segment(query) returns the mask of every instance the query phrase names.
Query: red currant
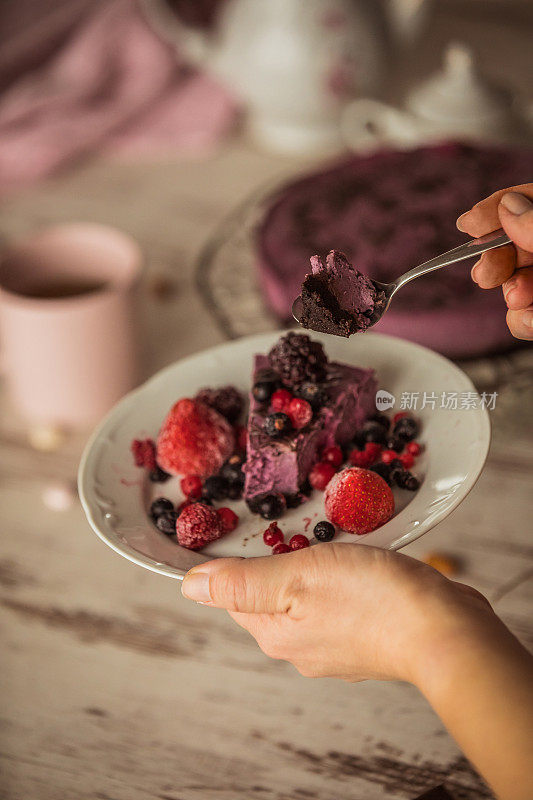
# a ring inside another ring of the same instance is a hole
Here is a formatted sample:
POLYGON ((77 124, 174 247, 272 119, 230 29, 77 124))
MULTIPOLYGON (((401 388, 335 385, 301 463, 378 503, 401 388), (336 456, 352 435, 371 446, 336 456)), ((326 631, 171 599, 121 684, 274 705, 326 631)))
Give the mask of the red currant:
POLYGON ((220 520, 223 529, 225 533, 229 533, 233 531, 237 526, 239 522, 239 518, 237 514, 231 509, 227 507, 220 507, 216 512, 220 520))
POLYGON ((309 482, 314 489, 321 490, 323 491, 335 473, 335 469, 330 462, 319 462, 313 466, 309 474, 309 482))
POLYGON ((285 553, 291 552, 291 548, 286 544, 283 542, 279 542, 279 543, 275 545, 272 549, 272 553, 275 555, 285 553))
POLYGON ((421 447, 419 443, 415 442, 409 442, 406 446, 406 452, 415 457, 419 456, 421 452, 421 447))
POLYGON ((408 412, 404 411, 399 411, 401 412, 398 412, 394 415, 392 421, 394 426, 400 419, 401 419, 405 418, 409 416, 408 412))
POLYGON ((357 467, 366 468, 372 464, 374 459, 365 451, 360 451, 355 449, 350 452, 349 456, 349 460, 352 465, 357 467))
POLYGON ((289 546, 291 550, 296 550, 303 549, 310 546, 309 540, 305 535, 301 534, 296 534, 291 538, 289 542, 289 546))
POLYGON ((183 493, 187 498, 196 499, 200 497, 202 492, 202 482, 198 475, 188 475, 181 479, 180 486, 183 493))
POLYGON ((284 535, 279 527, 276 522, 272 522, 263 534, 263 540, 266 545, 273 547, 279 543, 282 543, 284 539, 284 535))
POLYGON ((293 398, 289 404, 287 413, 291 421, 294 428, 298 430, 306 426, 311 421, 313 414, 312 407, 306 400, 299 398, 293 398))
POLYGON ((412 454, 407 452, 402 454, 398 457, 404 468, 407 470, 411 469, 414 466, 415 460, 412 454))
POLYGON ((367 442, 365 445, 365 453, 371 461, 371 463, 375 463, 378 459, 383 449, 382 445, 374 442, 367 442))
POLYGON ((322 453, 322 461, 331 463, 335 467, 340 466, 343 462, 344 458, 343 453, 340 447, 333 445, 335 446, 326 447, 322 453))
POLYGON ((381 461, 386 464, 390 463, 394 460, 400 458, 397 452, 393 450, 384 450, 381 454, 381 461))
POLYGON ((292 399, 293 399, 293 395, 286 389, 278 389, 272 394, 270 403, 273 411, 276 412, 288 413, 288 409, 292 399))

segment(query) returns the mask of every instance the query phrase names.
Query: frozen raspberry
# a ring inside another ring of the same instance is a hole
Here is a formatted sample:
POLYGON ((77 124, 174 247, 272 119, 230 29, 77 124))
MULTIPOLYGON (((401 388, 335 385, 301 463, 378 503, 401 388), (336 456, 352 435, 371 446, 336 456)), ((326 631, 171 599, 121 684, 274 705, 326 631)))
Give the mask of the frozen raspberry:
POLYGON ((325 462, 331 463, 333 467, 337 467, 341 465, 344 459, 343 453, 340 447, 334 445, 329 447, 325 448, 322 453, 321 460, 325 462))
POLYGON ((184 508, 177 520, 176 525, 177 540, 180 545, 192 550, 197 550, 209 543, 220 538, 225 532, 217 511, 212 507, 199 503, 191 503, 184 508))
POLYGON ((296 550, 303 549, 310 546, 310 544, 308 539, 305 535, 301 534, 296 534, 291 538, 289 542, 289 546, 291 550, 296 550))
POLYGON ((383 449, 382 445, 374 442, 366 442, 364 450, 365 454, 370 458, 370 463, 372 464, 376 462, 381 454, 383 449))
POLYGON ((283 542, 284 538, 284 534, 279 527, 276 522, 272 522, 263 534, 263 540, 266 545, 272 547, 279 543, 283 542))
POLYGON ((151 471, 157 469, 155 444, 153 440, 149 438, 142 440, 135 439, 131 442, 131 451, 134 458, 135 466, 139 467, 143 467, 151 471))
POLYGON ((202 493, 202 480, 196 475, 189 475, 180 480, 180 487, 183 493, 187 498, 196 499, 200 497, 202 493))
POLYGON ((237 526, 239 522, 239 518, 237 514, 231 509, 226 507, 220 507, 216 512, 218 516, 224 533, 229 533, 233 531, 237 526))
POLYGON ((394 511, 394 499, 392 491, 385 481, 374 471, 352 467, 344 470, 336 474, 327 487, 325 495, 325 504, 326 514, 329 520, 342 530, 361 535, 374 530, 387 522, 391 517, 394 511))
POLYGON ((306 400, 299 398, 293 398, 291 401, 287 412, 294 428, 298 430, 306 426, 311 421, 313 414, 312 407, 306 400))
POLYGON ((394 450, 384 450, 381 454, 381 461, 384 463, 389 464, 393 461, 399 458, 398 453, 394 450))
POLYGON ((406 452, 415 457, 419 456, 421 452, 421 447, 419 443, 415 442, 409 442, 406 446, 406 452))
POLYGON ((359 467, 366 467, 370 466, 373 462, 373 458, 365 450, 361 451, 355 449, 350 452, 349 456, 349 460, 352 465, 359 467))
POLYGON ((195 399, 213 408, 231 423, 234 423, 240 416, 242 412, 244 404, 243 395, 234 387, 230 385, 216 389, 206 388, 199 391, 195 399))
POLYGON ((279 554, 287 553, 291 552, 291 548, 287 544, 283 542, 278 542, 272 549, 272 554, 276 555, 279 554))
POLYGON ((307 335, 290 332, 279 340, 269 353, 269 359, 272 369, 279 374, 282 382, 291 389, 298 387, 306 381, 315 383, 323 381, 326 375, 327 357, 321 344, 310 339, 307 335))
POLYGON ((406 470, 410 470, 414 466, 415 460, 413 455, 407 452, 397 456, 402 465, 406 470))
POLYGON ((319 462, 313 466, 308 477, 310 483, 313 488, 319 490, 324 490, 335 473, 335 469, 330 462, 319 462))
POLYGON ((157 440, 157 460, 161 467, 171 474, 197 475, 201 478, 207 477, 218 471, 234 450, 234 431, 225 418, 212 408, 204 404, 185 398, 178 401, 172 408, 164 421, 157 440))
POLYGON ((281 412, 288 414, 289 406, 294 396, 286 389, 278 389, 272 394, 270 402, 272 410, 275 412, 281 412))

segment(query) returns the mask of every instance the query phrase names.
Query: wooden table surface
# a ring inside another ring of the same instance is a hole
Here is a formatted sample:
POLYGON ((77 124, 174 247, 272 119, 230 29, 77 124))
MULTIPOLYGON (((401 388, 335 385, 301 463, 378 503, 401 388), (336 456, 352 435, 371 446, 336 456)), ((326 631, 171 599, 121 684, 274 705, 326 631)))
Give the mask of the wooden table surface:
MULTIPOLYGON (((303 678, 289 665, 267 659, 249 636, 222 613, 183 600, 177 583, 136 567, 109 550, 94 536, 78 504, 62 513, 44 507, 42 490, 55 480, 73 480, 87 431, 70 435, 56 452, 42 453, 29 448, 25 425, 0 391, 0 513, 1 521, 0 588, 2 647, 0 727, 1 795, 4 800, 153 800, 339 800, 406 800, 444 781, 457 798, 481 800, 492 796, 461 754, 423 698, 409 684, 368 682, 356 685, 303 678)), ((239 139, 214 158, 201 162, 119 165, 96 161, 3 203, 0 233, 9 239, 46 223, 80 218, 114 224, 134 234, 144 246, 148 264, 144 315, 147 374, 184 355, 222 341, 222 335, 194 291, 192 268, 195 255, 216 222, 254 187, 288 165, 284 159, 261 154, 239 139), (176 280, 176 295, 164 302, 148 291, 154 278, 164 275, 176 280)), ((438 549, 459 556, 464 567, 457 577, 484 592, 505 621, 527 646, 533 647, 533 543, 531 539, 531 495, 532 441, 527 432, 531 395, 531 350, 513 355, 466 365, 479 386, 500 392, 493 420, 493 442, 486 469, 472 493, 450 518, 404 551, 416 557, 438 549)))

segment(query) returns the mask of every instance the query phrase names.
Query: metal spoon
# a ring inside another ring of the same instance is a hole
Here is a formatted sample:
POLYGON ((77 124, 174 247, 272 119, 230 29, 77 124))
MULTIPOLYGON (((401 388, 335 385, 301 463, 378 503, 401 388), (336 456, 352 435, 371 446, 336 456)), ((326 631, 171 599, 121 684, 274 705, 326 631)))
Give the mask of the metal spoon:
MULTIPOLYGON (((368 327, 375 325, 387 310, 394 295, 399 289, 412 280, 433 271, 441 268, 478 255, 493 249, 509 244, 511 240, 501 228, 480 238, 472 239, 461 245, 413 268, 402 275, 392 283, 373 282, 377 288, 385 292, 385 304, 374 314, 368 327)), ((292 306, 292 314, 295 320, 299 323, 303 308, 300 294, 295 300, 292 306)))

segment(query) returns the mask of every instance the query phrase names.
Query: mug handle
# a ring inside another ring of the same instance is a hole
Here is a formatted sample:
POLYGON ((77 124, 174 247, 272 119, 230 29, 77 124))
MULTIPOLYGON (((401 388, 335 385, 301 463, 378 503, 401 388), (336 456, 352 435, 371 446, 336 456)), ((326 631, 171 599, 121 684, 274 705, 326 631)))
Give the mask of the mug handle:
POLYGON ((343 139, 348 147, 357 151, 374 148, 381 144, 408 145, 414 143, 418 137, 418 132, 415 124, 409 115, 390 105, 368 98, 362 98, 351 102, 345 108, 342 114, 340 126, 343 139))

